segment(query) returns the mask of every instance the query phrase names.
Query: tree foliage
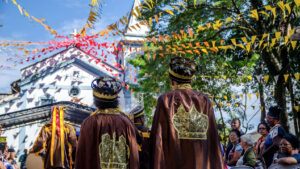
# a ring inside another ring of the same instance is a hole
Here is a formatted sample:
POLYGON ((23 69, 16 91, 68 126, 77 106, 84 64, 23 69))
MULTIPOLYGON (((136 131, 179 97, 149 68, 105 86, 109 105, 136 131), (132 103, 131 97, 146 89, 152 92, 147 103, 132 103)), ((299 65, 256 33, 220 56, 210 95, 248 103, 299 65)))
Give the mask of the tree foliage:
MULTIPOLYGON (((291 12, 283 12, 278 6, 278 0, 269 0, 265 1, 261 0, 215 0, 209 1, 201 0, 197 0, 197 5, 194 4, 194 0, 184 2, 176 0, 156 0, 152 9, 144 10, 141 20, 145 20, 156 15, 160 18, 158 23, 153 20, 149 37, 169 34, 170 41, 145 43, 145 49, 150 49, 141 56, 137 56, 133 59, 129 60, 130 63, 139 68, 139 86, 134 87, 134 91, 144 93, 144 102, 146 109, 147 115, 150 119, 149 124, 151 123, 152 111, 156 104, 157 97, 164 92, 171 90, 170 82, 168 76, 168 68, 170 59, 175 55, 170 53, 176 48, 190 49, 192 52, 184 54, 176 54, 182 57, 187 57, 196 61, 199 65, 199 69, 192 84, 193 88, 201 91, 211 97, 216 104, 216 108, 221 114, 222 120, 224 111, 232 117, 239 116, 248 124, 250 118, 246 116, 247 107, 240 106, 236 108, 236 104, 242 105, 243 99, 234 99, 231 96, 242 89, 244 94, 251 90, 262 94, 266 91, 275 90, 275 98, 269 93, 265 93, 268 98, 261 99, 261 103, 270 98, 284 109, 285 113, 281 115, 281 120, 285 128, 288 129, 287 120, 287 88, 289 93, 294 95, 292 107, 299 104, 299 96, 295 95, 295 90, 299 92, 299 84, 294 85, 290 75, 288 82, 284 81, 283 74, 295 74, 299 69, 299 51, 291 49, 291 45, 284 45, 284 36, 288 35, 290 29, 299 24, 299 11, 294 1, 290 0, 283 1, 284 4, 289 4, 291 12), (233 50, 222 50, 194 53, 192 46, 196 46, 198 42, 208 42, 210 49, 212 43, 225 44, 231 44, 231 39, 236 39, 237 43, 244 43, 241 37, 246 37, 250 42, 252 36, 256 35, 259 41, 263 34, 269 34, 273 35, 276 32, 281 32, 281 37, 274 47, 269 47, 271 42, 271 37, 267 37, 268 46, 264 48, 258 46, 258 41, 254 44, 249 52, 244 49, 237 47, 233 50), (273 17, 272 11, 266 11, 270 16, 259 14, 258 20, 249 16, 252 10, 257 9, 257 11, 265 10, 266 4, 275 7, 277 16, 273 17), (256 78, 254 82, 247 79, 247 75, 254 76, 262 76, 268 74, 272 77, 279 77, 277 82, 274 78, 270 78, 270 82, 264 86, 266 90, 262 90, 261 83, 256 78), (199 27, 207 25, 209 23, 213 24, 219 22, 224 23, 221 27, 214 29, 199 30, 199 27), (189 36, 188 29, 192 29, 195 34, 193 37, 189 36), (225 24, 227 18, 231 17, 235 21, 225 24), (174 16, 164 11, 167 9, 173 10, 174 16), (214 78, 202 78, 202 74, 214 78), (185 3, 184 7, 179 3, 185 3), (175 37, 179 34, 181 38, 175 37), (191 44, 191 48, 186 44, 191 44), (225 104, 233 106, 224 106, 225 104)), ((290 110, 293 116, 298 119, 298 128, 299 126, 299 117, 295 116, 295 111, 290 110)), ((246 126, 248 130, 251 126, 246 126)), ((271 105, 269 101, 267 106, 271 105)))

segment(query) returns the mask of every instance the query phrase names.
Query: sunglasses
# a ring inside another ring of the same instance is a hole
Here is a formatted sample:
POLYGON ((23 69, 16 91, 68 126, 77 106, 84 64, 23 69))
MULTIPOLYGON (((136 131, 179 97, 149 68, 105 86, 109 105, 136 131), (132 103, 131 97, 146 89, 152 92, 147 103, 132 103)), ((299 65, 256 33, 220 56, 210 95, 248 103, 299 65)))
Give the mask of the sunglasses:
POLYGON ((259 130, 266 130, 266 128, 259 128, 259 130))

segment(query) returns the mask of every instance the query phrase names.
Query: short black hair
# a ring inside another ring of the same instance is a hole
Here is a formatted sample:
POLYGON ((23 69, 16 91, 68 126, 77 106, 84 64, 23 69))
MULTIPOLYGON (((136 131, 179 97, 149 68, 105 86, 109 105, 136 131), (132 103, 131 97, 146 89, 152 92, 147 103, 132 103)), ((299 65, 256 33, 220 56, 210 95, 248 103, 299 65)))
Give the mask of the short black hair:
POLYGON ((286 139, 290 144, 291 142, 291 144, 294 150, 295 149, 299 148, 299 141, 297 137, 295 135, 291 134, 285 134, 283 137, 283 139, 286 139))
POLYGON ((270 128, 266 122, 263 122, 259 123, 257 128, 257 132, 259 132, 259 127, 260 125, 264 125, 265 126, 267 131, 269 132, 270 130, 270 128))
POLYGON ((234 129, 229 132, 231 133, 232 132, 236 133, 239 138, 241 137, 241 134, 239 130, 235 129, 234 129))
POLYGON ((112 101, 103 100, 96 97, 94 97, 94 102, 95 106, 99 109, 115 108, 117 108, 119 104, 119 103, 118 99, 116 99, 112 101))
POLYGON ((232 123, 234 121, 238 121, 240 126, 241 126, 241 122, 239 118, 233 118, 231 122, 232 123))

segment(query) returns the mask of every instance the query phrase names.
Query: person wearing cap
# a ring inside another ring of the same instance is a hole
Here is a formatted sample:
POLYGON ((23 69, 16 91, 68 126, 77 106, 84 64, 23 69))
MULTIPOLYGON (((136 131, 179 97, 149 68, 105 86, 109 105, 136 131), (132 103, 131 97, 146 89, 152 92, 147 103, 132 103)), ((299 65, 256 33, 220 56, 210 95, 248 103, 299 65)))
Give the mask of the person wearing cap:
POLYGON ((144 107, 142 106, 137 106, 129 113, 134 115, 134 124, 139 131, 144 132, 149 132, 149 128, 145 126, 145 118, 144 107))
POLYGON ((299 164, 300 162, 300 154, 298 154, 298 152, 297 148, 299 148, 298 142, 299 142, 297 137, 295 135, 291 134, 287 134, 281 139, 280 146, 280 153, 275 158, 274 163, 277 163, 283 165, 292 165, 299 164))
POLYGON ((169 74, 173 90, 165 93, 158 98, 156 109, 152 125, 150 137, 151 143, 151 169, 224 169, 224 163, 222 157, 212 103, 206 95, 198 91, 192 89, 191 84, 193 78, 198 69, 198 67, 195 62, 187 58, 175 57, 171 59, 169 74))
POLYGON ((74 162, 75 155, 77 144, 76 135, 73 126, 64 122, 64 107, 60 106, 53 106, 52 113, 51 122, 47 123, 43 125, 37 138, 33 146, 28 153, 34 153, 37 157, 41 152, 45 151, 44 169, 71 169, 74 162))
POLYGON ((5 165, 6 169, 19 169, 19 168, 16 163, 15 159, 16 153, 14 148, 12 147, 8 149, 8 153, 6 159, 7 159, 7 163, 5 163, 5 165))
POLYGON ((143 169, 149 169, 150 167, 150 144, 149 139, 150 137, 149 128, 145 126, 145 118, 144 107, 142 106, 137 106, 129 113, 134 115, 134 124, 138 131, 139 136, 138 134, 137 138, 139 154, 140 162, 140 168, 143 169))
POLYGON ((280 106, 273 106, 271 107, 270 107, 268 112, 267 114, 266 121, 269 127, 271 128, 269 133, 264 143, 264 150, 262 154, 263 157, 267 167, 269 167, 272 163, 274 154, 279 150, 279 145, 281 140, 286 133, 284 129, 279 123, 279 117, 281 112, 282 114, 282 110, 280 106))
POLYGON ((120 110, 118 106, 118 94, 122 87, 120 82, 110 77, 101 77, 94 79, 91 85, 93 92, 94 104, 98 109, 82 122, 81 126, 76 156, 75 169, 104 169, 108 168, 119 169, 139 169, 139 163, 138 150, 137 146, 135 128, 129 118, 124 116, 124 115, 120 110))

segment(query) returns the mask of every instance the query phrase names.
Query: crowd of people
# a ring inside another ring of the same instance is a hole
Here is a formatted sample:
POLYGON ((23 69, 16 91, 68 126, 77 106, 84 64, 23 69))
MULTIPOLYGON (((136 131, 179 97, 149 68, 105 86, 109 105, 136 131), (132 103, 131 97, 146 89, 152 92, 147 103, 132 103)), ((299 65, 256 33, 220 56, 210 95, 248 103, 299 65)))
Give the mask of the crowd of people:
POLYGON ((224 155, 225 162, 228 168, 236 166, 247 166, 258 169, 263 169, 278 164, 283 166, 292 165, 296 165, 300 163, 300 155, 299 142, 298 138, 294 134, 286 133, 282 126, 279 123, 279 116, 282 110, 279 106, 272 106, 269 110, 267 117, 265 122, 261 122, 257 127, 257 131, 261 136, 255 141, 252 135, 244 133, 241 129, 241 124, 240 119, 236 118, 231 121, 231 130, 229 136, 229 142, 226 148, 226 152, 224 155))
POLYGON ((27 149, 24 149, 24 154, 20 156, 19 161, 21 165, 20 164, 20 168, 17 164, 16 157, 16 153, 15 149, 6 145, 3 151, 3 153, 1 149, 0 154, 0 169, 24 169, 26 168, 25 165, 27 154, 27 149))
MULTIPOLYGON (((279 116, 282 110, 279 106, 274 106, 269 109, 266 120, 258 125, 257 130, 261 136, 256 142, 250 134, 245 134, 241 129, 241 122, 237 117, 231 121, 231 129, 226 147, 220 142, 212 104, 206 95, 198 91, 192 89, 191 84, 194 75, 198 68, 195 62, 186 58, 175 57, 171 59, 169 72, 170 82, 174 89, 159 96, 150 131, 145 125, 144 107, 138 106, 131 111, 132 118, 121 111, 119 107, 118 94, 122 88, 121 83, 112 77, 98 77, 91 84, 93 91, 94 104, 98 109, 82 122, 79 137, 77 137, 74 127, 64 122, 64 108, 60 106, 53 106, 51 121, 43 126, 35 142, 29 152, 38 156, 44 150, 44 169, 171 169, 223 169, 240 166, 245 166, 262 169, 274 164, 287 165, 292 165, 300 163, 299 142, 296 136, 287 133, 279 123, 279 116)), ((18 169, 15 159, 15 151, 6 147, 0 162, 0 169, 18 169)), ((25 164, 27 156, 27 150, 19 159, 21 169, 25 168, 25 164)))

